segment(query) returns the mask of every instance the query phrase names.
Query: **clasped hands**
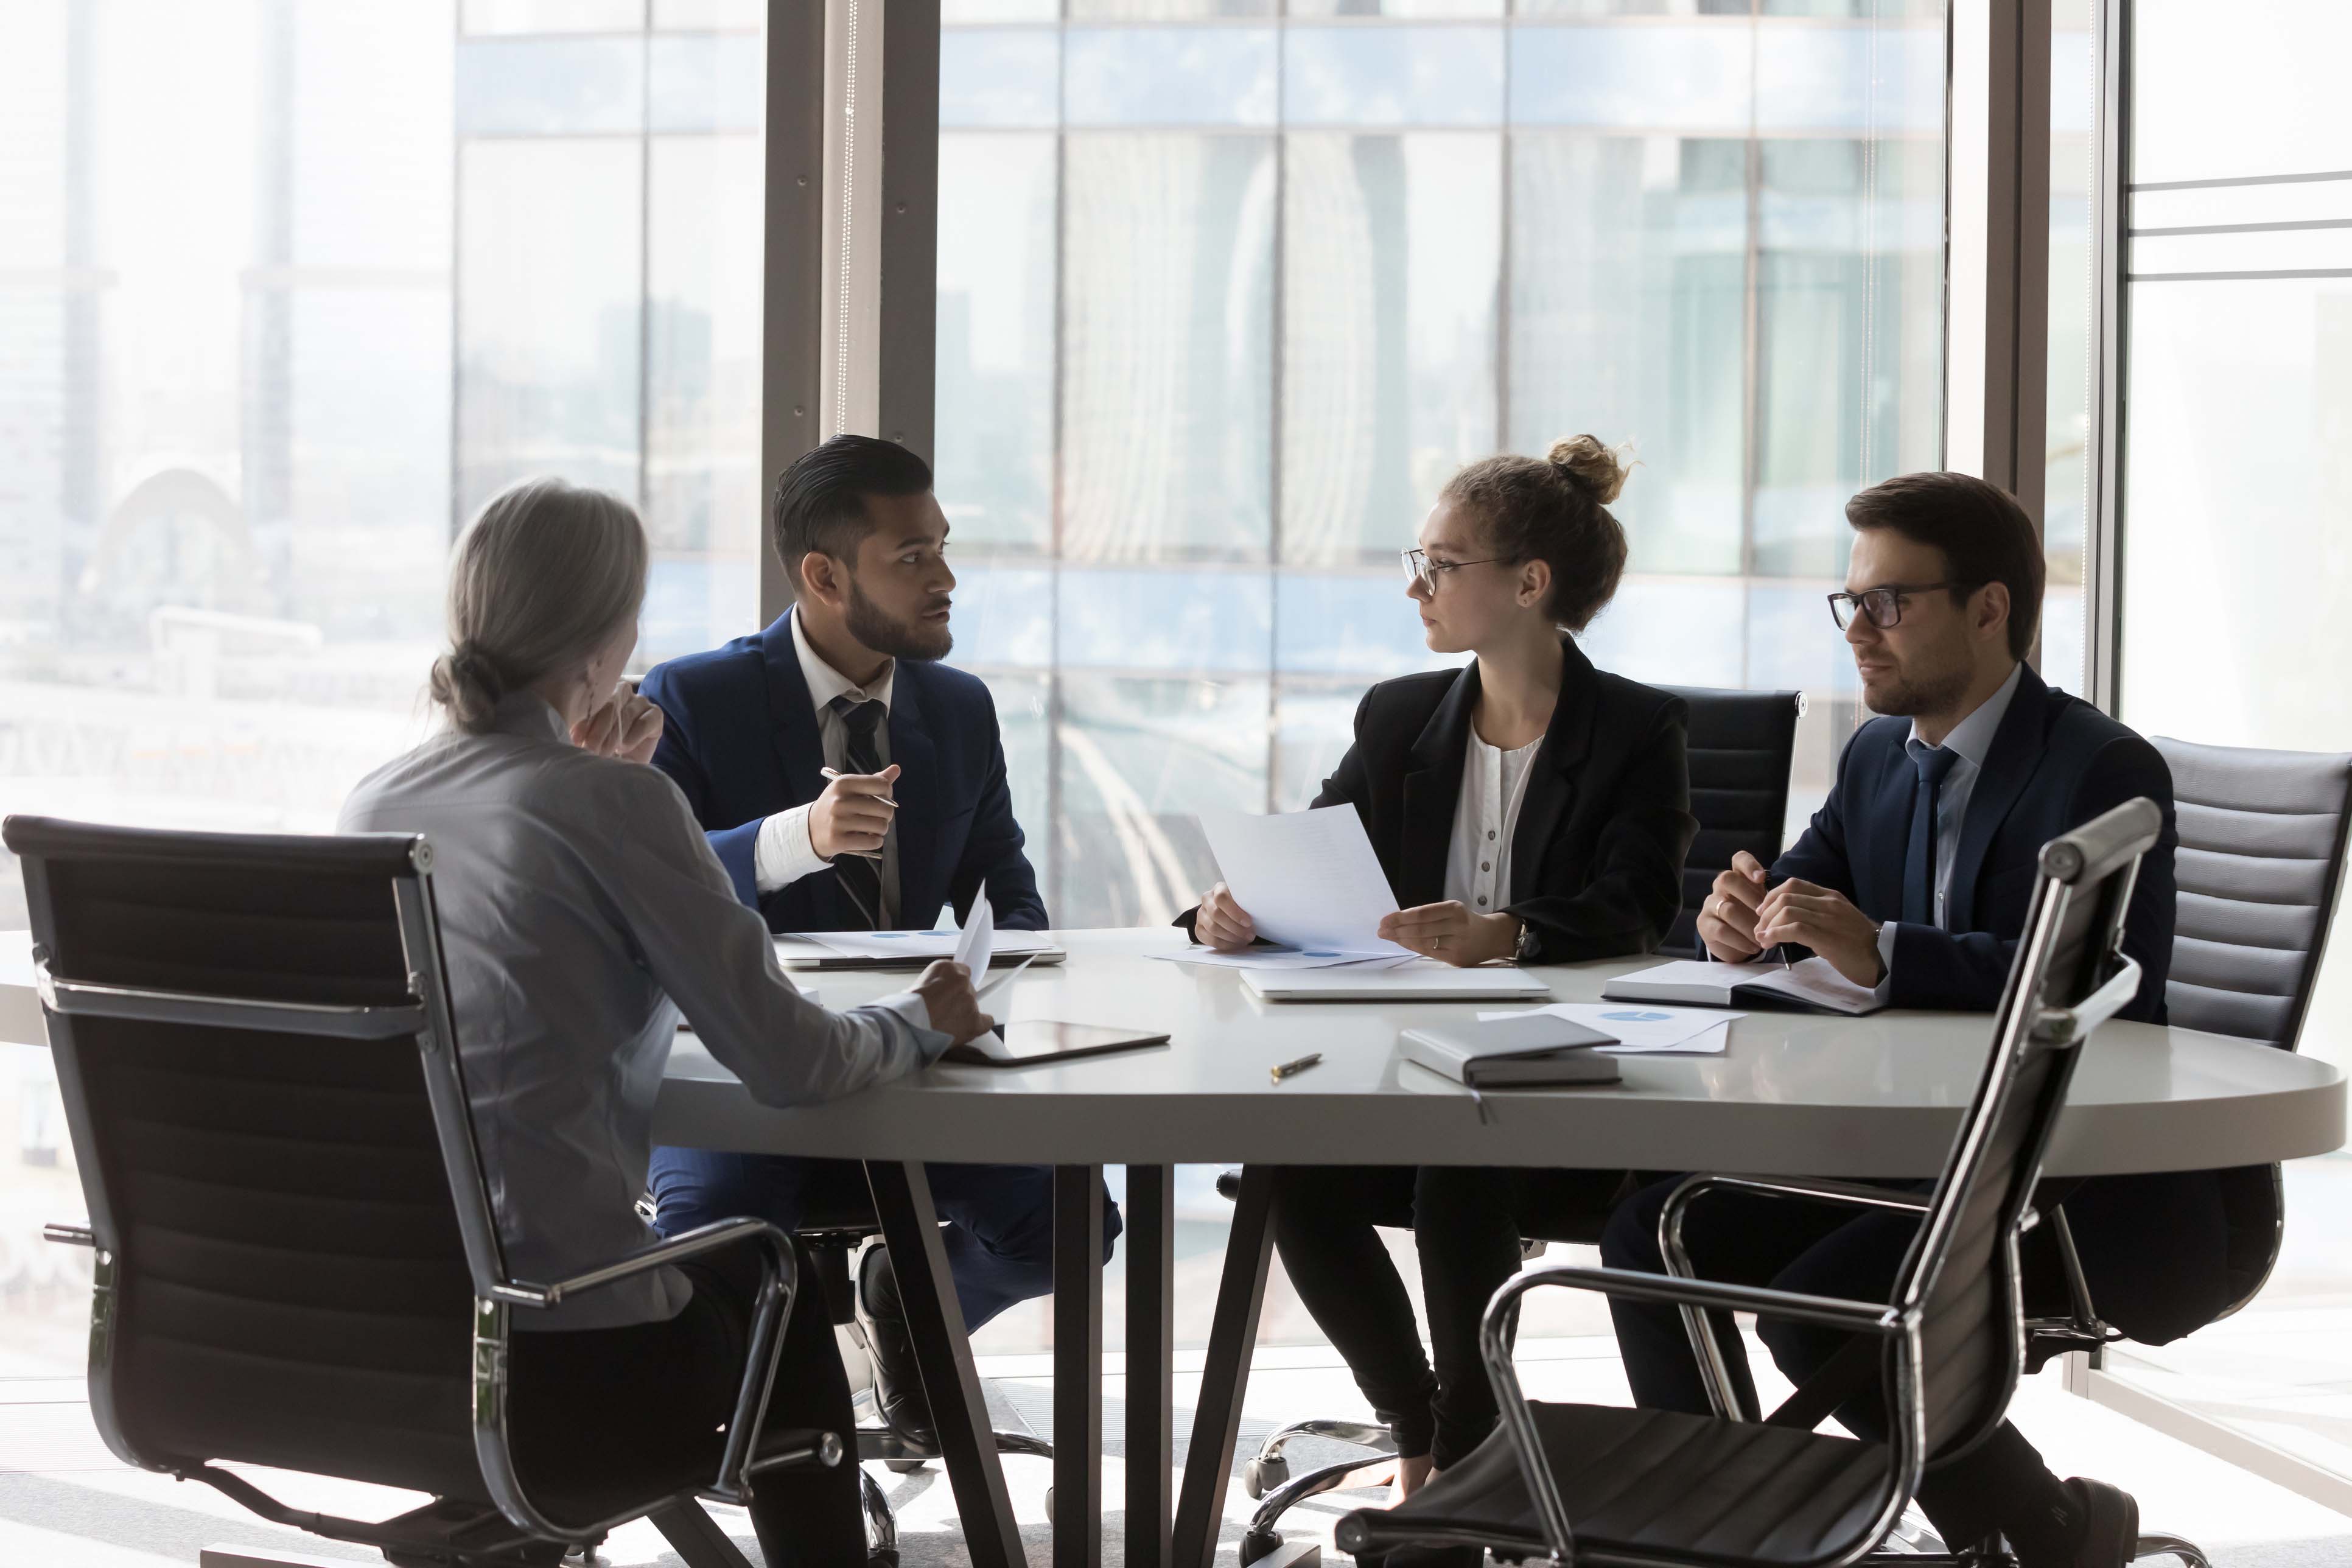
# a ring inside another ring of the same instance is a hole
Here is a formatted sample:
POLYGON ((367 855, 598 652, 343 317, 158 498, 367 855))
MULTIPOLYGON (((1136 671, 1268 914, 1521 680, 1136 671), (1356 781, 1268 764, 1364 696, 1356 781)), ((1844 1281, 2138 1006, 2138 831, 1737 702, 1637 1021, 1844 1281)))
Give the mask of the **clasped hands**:
MULTIPOLYGON (((1460 967, 1514 956, 1521 926, 1516 915, 1475 913, 1456 900, 1397 911, 1382 918, 1376 934, 1414 952, 1460 967)), ((1257 938, 1253 921, 1234 899, 1227 884, 1220 881, 1202 895, 1195 918, 1195 938, 1217 952, 1234 952, 1249 947, 1257 938)))
POLYGON ((596 754, 640 763, 650 763, 663 731, 664 717, 658 706, 639 695, 634 684, 621 681, 606 700, 571 726, 571 738, 574 745, 596 754))
POLYGON ((1842 893, 1795 878, 1769 886, 1765 867, 1750 853, 1740 851, 1730 868, 1717 876, 1696 923, 1700 939, 1717 960, 1734 963, 1749 961, 1770 946, 1791 942, 1809 948, 1856 985, 1875 986, 1885 978, 1876 925, 1842 893))

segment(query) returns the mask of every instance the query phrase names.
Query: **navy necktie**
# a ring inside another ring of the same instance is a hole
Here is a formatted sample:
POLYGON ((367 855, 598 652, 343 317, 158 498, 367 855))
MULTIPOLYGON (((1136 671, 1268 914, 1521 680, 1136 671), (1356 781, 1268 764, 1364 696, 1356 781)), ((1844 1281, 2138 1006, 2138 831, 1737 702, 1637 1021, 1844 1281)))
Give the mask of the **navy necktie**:
POLYGON ((1937 925, 1935 897, 1937 872, 1937 805, 1941 783, 1960 758, 1950 748, 1919 745, 1910 747, 1907 753, 1916 770, 1916 779, 1904 877, 1902 921, 1906 924, 1937 925))
MULTIPOLYGON (((845 729, 845 772, 869 775, 882 771, 875 734, 887 717, 887 710, 880 700, 859 700, 845 694, 833 700, 831 706, 845 729)), ((868 930, 890 930, 890 913, 886 905, 881 877, 883 861, 845 852, 834 859, 837 879, 868 930)))

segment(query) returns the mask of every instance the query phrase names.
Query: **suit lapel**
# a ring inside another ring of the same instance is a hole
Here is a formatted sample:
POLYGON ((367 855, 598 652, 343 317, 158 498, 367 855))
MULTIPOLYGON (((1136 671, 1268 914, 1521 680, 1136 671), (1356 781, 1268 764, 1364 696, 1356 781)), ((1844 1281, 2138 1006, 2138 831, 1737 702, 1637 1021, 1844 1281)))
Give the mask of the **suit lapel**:
POLYGON ((898 917, 900 923, 928 926, 945 900, 945 890, 931 875, 938 858, 936 839, 940 817, 935 746, 927 727, 917 667, 903 659, 898 663, 889 716, 890 761, 901 770, 892 791, 899 808, 895 818, 898 892, 898 917))
POLYGON ((791 627, 791 611, 777 618, 761 636, 761 648, 766 668, 769 709, 776 754, 786 796, 773 803, 772 811, 812 802, 822 791, 823 742, 807 685, 802 671, 791 627))
POLYGON ((1590 753, 1596 718, 1594 668, 1571 638, 1563 637, 1562 683, 1542 746, 1531 764, 1512 842, 1512 887, 1507 891, 1514 902, 1533 895, 1540 881, 1544 856, 1574 796, 1576 776, 1590 753))
POLYGON ((1867 854, 1849 858, 1854 872, 1854 894, 1859 907, 1874 921, 1899 920, 1904 907, 1903 886, 1910 824, 1917 779, 1904 745, 1908 727, 1899 724, 1888 726, 1895 734, 1895 744, 1877 758, 1875 772, 1866 779, 1856 779, 1855 788, 1869 804, 1863 820, 1867 854))
POLYGON ((1464 773, 1466 743, 1481 688, 1475 660, 1462 669, 1411 748, 1410 767, 1402 781, 1402 817, 1394 881, 1400 906, 1408 909, 1442 900, 1453 826, 1464 773))
POLYGON ((1974 898, 1983 861, 1993 837, 2037 771, 2045 752, 2042 742, 2050 709, 2048 687, 2030 667, 2025 667, 1972 790, 1953 865, 1948 911, 1948 928, 1959 932, 1975 929, 1974 898))

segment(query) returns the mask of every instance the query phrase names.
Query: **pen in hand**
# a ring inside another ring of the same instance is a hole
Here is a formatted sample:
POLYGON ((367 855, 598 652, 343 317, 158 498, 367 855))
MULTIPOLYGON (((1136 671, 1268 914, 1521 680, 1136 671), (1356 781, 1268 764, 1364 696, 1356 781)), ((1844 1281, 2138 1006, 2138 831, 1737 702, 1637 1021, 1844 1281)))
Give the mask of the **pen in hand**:
MULTIPOLYGON (((853 850, 844 850, 840 853, 860 858, 879 860, 884 858, 883 852, 877 849, 869 851, 853 850)), ((821 776, 828 780, 836 780, 848 776, 828 766, 820 766, 821 776)), ((896 810, 898 804, 894 798, 887 796, 873 797, 896 810)))
POLYGON ((1270 1077, 1273 1083, 1277 1085, 1287 1078, 1302 1072, 1319 1063, 1322 1058, 1320 1053, 1314 1053, 1287 1063, 1277 1065, 1271 1069, 1270 1077))

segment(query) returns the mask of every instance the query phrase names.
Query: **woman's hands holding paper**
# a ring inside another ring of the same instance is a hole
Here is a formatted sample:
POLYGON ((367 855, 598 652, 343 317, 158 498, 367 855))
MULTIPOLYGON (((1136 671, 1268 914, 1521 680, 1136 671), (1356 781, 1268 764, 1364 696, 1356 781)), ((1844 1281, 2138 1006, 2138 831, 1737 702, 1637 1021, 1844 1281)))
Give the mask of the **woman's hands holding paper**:
POLYGON ((1515 955, 1521 923, 1516 915, 1475 913, 1456 900, 1408 909, 1381 918, 1377 935, 1414 952, 1458 966, 1469 966, 1515 955))
POLYGON ((1195 917, 1194 934, 1199 942, 1219 952, 1235 952, 1250 947, 1257 938, 1255 925, 1247 912, 1241 908, 1225 882, 1220 880, 1202 896, 1195 917))

